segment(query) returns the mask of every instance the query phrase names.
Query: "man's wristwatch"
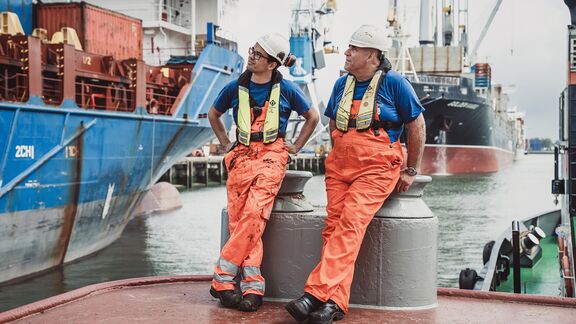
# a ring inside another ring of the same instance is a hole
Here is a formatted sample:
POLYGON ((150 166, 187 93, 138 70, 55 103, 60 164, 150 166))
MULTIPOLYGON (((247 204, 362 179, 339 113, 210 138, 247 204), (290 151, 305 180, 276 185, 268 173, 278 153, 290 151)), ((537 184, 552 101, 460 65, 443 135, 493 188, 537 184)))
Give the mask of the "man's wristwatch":
POLYGON ((410 176, 416 176, 418 174, 417 170, 413 167, 408 167, 406 170, 407 174, 410 176))

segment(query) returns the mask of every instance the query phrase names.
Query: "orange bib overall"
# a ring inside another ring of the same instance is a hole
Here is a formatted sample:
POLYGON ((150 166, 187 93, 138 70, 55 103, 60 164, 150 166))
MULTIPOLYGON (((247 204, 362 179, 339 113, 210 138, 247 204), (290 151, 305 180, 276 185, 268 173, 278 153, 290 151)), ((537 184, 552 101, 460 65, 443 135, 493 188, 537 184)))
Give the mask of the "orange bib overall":
MULTIPOLYGON (((227 188, 230 238, 222 249, 219 259, 215 267, 212 287, 218 291, 235 289, 235 277, 240 273, 242 278, 240 287, 244 295, 249 294, 264 295, 265 283, 260 271, 263 254, 263 247, 261 238, 285 173, 285 167, 289 156, 283 139, 279 137, 274 143, 264 144, 260 141, 250 141, 249 146, 238 145, 226 155, 224 161, 228 171, 227 188)), ((262 132, 268 105, 267 101, 263 111, 251 126, 251 132, 262 132)))
MULTIPOLYGON (((323 301, 332 300, 346 313, 348 312, 350 289, 354 273, 355 262, 361 246, 366 229, 375 214, 394 189, 399 178, 403 157, 400 142, 391 143, 387 133, 381 129, 379 136, 375 136, 372 129, 359 132, 352 128, 347 132, 342 132, 336 129, 332 133, 334 147, 326 159, 327 218, 323 232, 323 245, 320 262, 310 274, 304 290, 323 301)), ((354 100, 350 116, 356 113, 361 100, 354 100)))

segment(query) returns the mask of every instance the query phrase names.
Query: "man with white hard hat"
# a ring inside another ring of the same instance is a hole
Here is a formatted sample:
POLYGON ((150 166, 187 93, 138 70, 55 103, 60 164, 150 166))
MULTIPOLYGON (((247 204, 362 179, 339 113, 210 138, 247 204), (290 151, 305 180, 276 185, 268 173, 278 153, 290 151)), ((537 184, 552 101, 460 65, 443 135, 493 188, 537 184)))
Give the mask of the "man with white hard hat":
POLYGON ((425 141, 425 123, 422 115, 423 109, 410 83, 402 75, 390 70, 390 62, 384 57, 388 47, 388 40, 384 31, 375 26, 362 25, 352 36, 345 54, 346 58, 344 67, 349 73, 336 80, 325 114, 329 119, 333 148, 325 161, 327 200, 327 217, 323 234, 323 244, 320 262, 310 274, 304 288, 305 295, 285 305, 288 312, 297 320, 312 323, 330 323, 342 319, 348 311, 350 292, 355 263, 367 226, 383 203, 395 188, 400 192, 406 192, 415 179, 420 167, 425 141), (399 138, 406 127, 408 152, 406 168, 402 168, 404 158, 399 138))
POLYGON ((263 36, 249 49, 247 69, 238 79, 225 86, 216 99, 208 114, 209 121, 219 141, 229 151, 223 159, 228 172, 227 186, 230 238, 223 248, 215 267, 210 293, 213 297, 218 298, 223 306, 230 308, 237 308, 242 311, 255 311, 261 306, 265 283, 260 271, 263 253, 263 247, 261 238, 285 173, 285 168, 290 153, 295 154, 305 145, 319 120, 319 114, 295 83, 282 79, 282 74, 277 70, 281 65, 292 66, 295 57, 290 54, 289 40, 276 33, 263 36), (284 141, 288 119, 293 110, 306 119, 299 136, 293 144, 284 141), (228 109, 232 109, 237 128, 237 142, 232 143, 220 118, 228 109), (235 277, 241 278, 239 293, 236 285, 235 277))

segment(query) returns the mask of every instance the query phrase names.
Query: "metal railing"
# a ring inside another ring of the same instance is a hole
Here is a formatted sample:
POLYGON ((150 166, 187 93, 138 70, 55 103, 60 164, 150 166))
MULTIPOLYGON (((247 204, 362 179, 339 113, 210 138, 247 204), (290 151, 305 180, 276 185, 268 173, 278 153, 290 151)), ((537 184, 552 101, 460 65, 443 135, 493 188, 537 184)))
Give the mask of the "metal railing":
POLYGON ((28 75, 23 73, 17 73, 10 75, 9 76, 6 72, 2 73, 4 76, 0 75, 0 100, 5 100, 19 102, 24 102, 28 100, 28 84, 27 86, 28 75))
POLYGON ((171 48, 156 48, 153 50, 150 48, 143 48, 143 59, 147 64, 154 65, 164 65, 169 60, 172 55, 179 56, 191 55, 191 47, 175 47, 171 48))
POLYGON ((162 94, 154 91, 154 89, 149 87, 147 90, 148 93, 147 98, 147 103, 146 108, 148 113, 158 115, 172 115, 172 108, 178 96, 174 96, 167 94, 162 94))
POLYGON ((135 94, 135 90, 129 88, 121 84, 116 84, 102 85, 86 82, 82 80, 76 82, 76 102, 79 107, 89 109, 96 109, 114 111, 134 111, 135 107, 134 102, 135 94))
POLYGON ((44 72, 42 78, 42 98, 45 103, 51 105, 58 105, 62 103, 63 99, 63 79, 59 78, 52 77, 52 75, 48 73, 44 72))
POLYGON ((192 28, 191 8, 182 7, 180 8, 176 8, 169 5, 167 0, 165 5, 163 0, 159 0, 157 3, 158 20, 186 28, 192 28), (188 12, 184 11, 189 8, 188 12))

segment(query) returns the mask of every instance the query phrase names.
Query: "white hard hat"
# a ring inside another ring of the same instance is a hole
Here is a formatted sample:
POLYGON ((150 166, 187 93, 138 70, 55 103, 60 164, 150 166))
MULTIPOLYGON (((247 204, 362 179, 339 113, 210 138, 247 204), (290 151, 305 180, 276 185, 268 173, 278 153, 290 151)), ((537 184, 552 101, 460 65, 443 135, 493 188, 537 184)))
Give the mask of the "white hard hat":
POLYGON ((383 52, 388 51, 389 47, 389 41, 385 31, 373 25, 361 25, 352 35, 350 39, 349 44, 357 47, 366 48, 372 48, 377 49, 383 52))
POLYGON ((257 42, 266 52, 269 55, 277 61, 282 65, 291 66, 290 63, 294 64, 290 60, 294 58, 290 54, 290 46, 289 42, 286 38, 281 35, 277 33, 271 33, 258 38, 257 42))

